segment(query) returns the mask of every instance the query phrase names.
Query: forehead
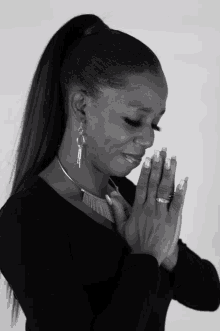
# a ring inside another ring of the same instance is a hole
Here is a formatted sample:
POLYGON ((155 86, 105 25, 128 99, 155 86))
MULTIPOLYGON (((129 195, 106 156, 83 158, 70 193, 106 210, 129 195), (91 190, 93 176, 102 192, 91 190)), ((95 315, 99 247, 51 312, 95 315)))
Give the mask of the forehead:
MULTIPOLYGON (((132 100, 134 101, 129 101, 128 103, 128 107, 133 107, 137 109, 137 110, 146 114, 152 114, 156 109, 157 111, 157 107, 147 106, 143 106, 143 103, 138 100, 132 100)), ((160 109, 159 114, 157 115, 161 116, 165 113, 166 109, 165 110, 165 106, 161 105, 159 109, 160 109)))
POLYGON ((139 74, 141 75, 137 75, 129 76, 127 79, 127 85, 125 90, 127 91, 129 95, 132 95, 132 97, 135 95, 144 97, 145 96, 149 98, 150 101, 154 98, 158 98, 165 101, 167 98, 168 92, 168 88, 166 80, 164 75, 159 77, 156 77, 150 74, 139 74))
POLYGON ((146 113, 151 113, 152 111, 156 111, 156 113, 162 115, 165 111, 165 105, 168 93, 168 89, 165 77, 155 77, 151 75, 140 74, 138 75, 132 75, 128 77, 125 77, 126 81, 126 85, 124 89, 105 88, 101 88, 102 92, 102 96, 100 98, 97 103, 97 107, 101 106, 105 108, 105 112, 111 110, 116 105, 121 105, 120 109, 136 108, 141 111, 143 110, 146 113), (106 107, 106 102, 110 106, 106 107))
POLYGON ((165 111, 165 105, 168 93, 168 89, 165 77, 155 77, 151 75, 145 75, 140 75, 130 76, 127 81, 128 81, 126 89, 122 90, 120 94, 121 100, 126 103, 128 107, 132 107, 136 108, 141 111, 148 113, 155 111, 159 111, 161 116, 165 111))

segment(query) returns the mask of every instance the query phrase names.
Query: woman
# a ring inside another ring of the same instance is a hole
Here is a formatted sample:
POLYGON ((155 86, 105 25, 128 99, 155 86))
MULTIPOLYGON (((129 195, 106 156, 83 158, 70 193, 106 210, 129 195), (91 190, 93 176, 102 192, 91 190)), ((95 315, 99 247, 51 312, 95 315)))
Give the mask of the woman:
POLYGON ((209 261, 201 259, 179 239, 180 225, 178 216, 183 205, 186 183, 174 193, 174 181, 176 165, 175 157, 170 159, 165 168, 166 151, 162 151, 142 170, 137 187, 125 177, 140 163, 146 149, 153 145, 155 130, 160 130, 157 125, 164 112, 168 91, 166 80, 158 58, 146 45, 129 35, 109 28, 101 19, 94 15, 82 15, 72 19, 57 31, 46 47, 37 67, 31 86, 23 119, 23 125, 17 152, 16 168, 10 197, 1 210, 0 216, 1 250, 0 269, 14 294, 13 314, 16 307, 16 320, 20 304, 27 319, 26 330, 50 330, 57 329, 88 330, 164 330, 166 313, 172 298, 195 310, 214 311, 219 308, 220 288, 218 275, 214 266, 209 261))

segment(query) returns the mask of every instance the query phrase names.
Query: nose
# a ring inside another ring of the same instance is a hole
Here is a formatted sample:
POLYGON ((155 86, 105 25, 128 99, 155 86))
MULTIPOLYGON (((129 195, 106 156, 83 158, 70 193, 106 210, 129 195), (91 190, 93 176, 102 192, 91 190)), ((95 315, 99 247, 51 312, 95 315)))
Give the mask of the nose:
POLYGON ((152 147, 153 143, 153 139, 150 143, 150 141, 143 142, 145 141, 137 141, 137 145, 138 144, 145 147, 145 149, 147 149, 151 147, 152 147))
POLYGON ((151 148, 153 145, 155 136, 154 134, 154 130, 152 129, 153 130, 148 131, 150 130, 143 131, 145 132, 140 133, 139 137, 136 138, 136 140, 137 144, 138 144, 145 147, 145 149, 151 148))

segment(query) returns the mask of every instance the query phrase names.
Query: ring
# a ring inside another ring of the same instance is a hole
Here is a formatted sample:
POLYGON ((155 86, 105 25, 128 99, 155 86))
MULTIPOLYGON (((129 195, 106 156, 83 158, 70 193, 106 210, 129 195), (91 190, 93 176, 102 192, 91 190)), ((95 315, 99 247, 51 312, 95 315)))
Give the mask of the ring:
POLYGON ((170 202, 171 201, 166 199, 160 198, 156 198, 157 201, 161 203, 166 203, 166 204, 170 202))
POLYGON ((170 201, 173 196, 174 195, 169 195, 169 199, 160 198, 156 198, 157 201, 161 203, 167 203, 165 204, 170 203, 170 201))

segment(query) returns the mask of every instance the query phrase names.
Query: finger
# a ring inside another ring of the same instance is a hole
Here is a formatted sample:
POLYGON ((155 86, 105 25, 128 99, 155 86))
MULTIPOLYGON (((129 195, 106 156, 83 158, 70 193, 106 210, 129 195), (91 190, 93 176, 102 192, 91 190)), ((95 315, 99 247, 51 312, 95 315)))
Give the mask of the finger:
POLYGON ((173 198, 172 202, 170 206, 169 212, 172 220, 173 221, 175 222, 176 218, 182 210, 185 198, 185 193, 186 195, 188 177, 186 177, 185 180, 181 181, 183 184, 182 189, 180 189, 180 185, 181 184, 177 185, 176 191, 173 198))
POLYGON ((162 167, 161 178, 159 179, 162 179, 164 166, 165 165, 165 161, 167 157, 167 148, 163 147, 161 151, 160 152, 161 159, 162 163, 162 167))
POLYGON ((135 198, 134 207, 140 205, 142 206, 145 202, 147 193, 147 189, 149 178, 151 171, 151 159, 148 157, 146 157, 145 161, 143 164, 138 182, 136 187, 136 191, 135 198))
POLYGON ((151 173, 149 179, 147 195, 147 199, 148 205, 149 205, 153 207, 155 206, 157 196, 158 186, 160 182, 161 173, 162 169, 162 162, 159 152, 158 154, 156 150, 152 159, 152 168, 151 173), (157 155, 158 157, 158 158, 156 157, 157 155))
MULTIPOLYGON (((145 162, 144 162, 142 167, 141 172, 136 188, 135 196, 135 200, 133 206, 133 212, 137 212, 143 208, 143 204, 145 203, 147 194, 147 190, 149 178, 151 171, 151 159, 148 157, 146 157, 145 162)), ((137 218, 133 218, 131 217, 128 222, 128 225, 127 230, 131 239, 132 237, 134 241, 136 238, 137 231, 140 231, 140 227, 142 229, 146 221, 142 222, 137 218)))
POLYGON ((172 157, 171 160, 167 158, 166 161, 163 171, 163 176, 161 180, 160 184, 158 188, 157 196, 161 198, 167 199, 169 200, 170 195, 173 195, 174 191, 174 187, 175 175, 177 166, 177 162, 175 157, 172 157), (169 169, 166 168, 167 164, 169 167, 169 169))
MULTIPOLYGON (((165 160, 166 162, 167 156, 167 148, 165 147, 164 146, 160 152, 160 154, 162 161, 162 166, 161 181, 164 174, 165 160)), ((170 195, 173 196, 174 196, 175 186, 175 177, 174 177, 171 190, 170 195)), ((177 158, 173 156, 171 159, 174 158, 176 159, 177 158)))
POLYGON ((180 214, 182 214, 182 210, 184 205, 185 200, 186 192, 188 185, 188 177, 186 177, 185 180, 185 184, 183 188, 183 200, 180 210, 180 214))
MULTIPOLYGON (((160 152, 160 153, 162 160, 162 166, 163 172, 162 170, 161 179, 160 179, 161 181, 164 175, 165 162, 167 158, 167 148, 165 147, 164 146, 160 152)), ((174 195, 175 189, 175 178, 174 176, 171 189, 168 197, 165 197, 165 199, 169 199, 170 201, 167 205, 167 209, 169 210, 171 202, 172 202, 172 199, 174 195)), ((169 158, 169 162, 171 161, 169 158)))

